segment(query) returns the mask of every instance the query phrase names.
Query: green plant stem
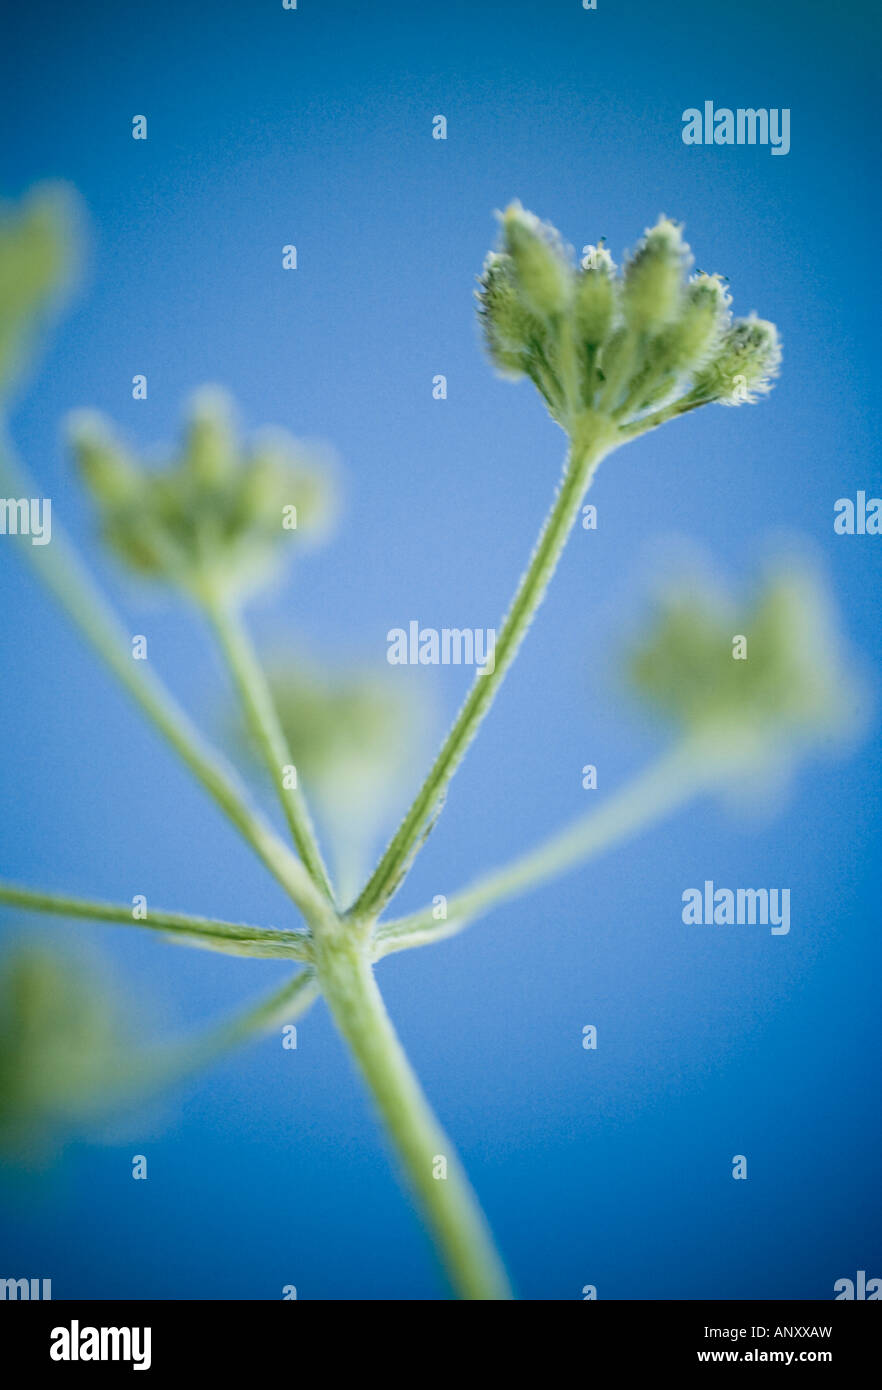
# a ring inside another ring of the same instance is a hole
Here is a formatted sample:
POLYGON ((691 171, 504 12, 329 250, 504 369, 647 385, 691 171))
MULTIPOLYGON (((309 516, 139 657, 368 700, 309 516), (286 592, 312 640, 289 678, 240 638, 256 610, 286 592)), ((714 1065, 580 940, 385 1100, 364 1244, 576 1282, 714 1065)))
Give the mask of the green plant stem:
POLYGON ((587 814, 549 838, 532 851, 481 878, 469 888, 448 900, 446 920, 435 920, 431 907, 379 926, 374 935, 375 958, 442 940, 463 930, 472 921, 499 905, 552 879, 646 827, 696 794, 708 781, 700 756, 690 744, 683 742, 610 797, 598 811, 587 814))
POLYGON ((249 727, 272 778, 274 786, 302 861, 316 886, 329 901, 333 901, 333 891, 304 798, 298 786, 285 787, 283 770, 293 762, 267 681, 239 612, 234 603, 218 598, 205 603, 206 613, 228 665, 249 727))
MULTIPOLYGON (((199 735, 158 680, 132 663, 126 634, 75 553, 56 526, 51 547, 25 546, 27 558, 90 643, 203 784, 298 905, 317 932, 313 949, 322 949, 322 968, 318 980, 307 970, 291 985, 294 995, 277 996, 195 1044, 182 1044, 155 1074, 157 1081, 201 1063, 263 1025, 286 1000, 307 1007, 321 988, 366 1081, 431 1228, 454 1287, 467 1299, 502 1299, 510 1297, 509 1287, 483 1216, 451 1144, 434 1117, 397 1038, 374 981, 362 939, 339 942, 342 925, 304 867, 249 806, 233 779, 202 745, 199 735), (447 1178, 436 1180, 432 1175, 436 1156, 447 1160, 447 1178)), ((5 463, 0 453, 0 471, 13 478, 9 494, 35 495, 33 488, 5 463)), ((45 905, 52 895, 39 895, 45 905)))
POLYGON ((621 442, 628 442, 656 428, 670 420, 683 415, 708 403, 706 398, 696 399, 688 395, 664 407, 629 424, 622 425, 620 429, 621 442))
POLYGON ((597 431, 593 436, 589 425, 578 430, 571 443, 562 481, 502 627, 496 646, 494 671, 476 675, 473 686, 428 775, 404 819, 350 913, 354 919, 375 918, 395 892, 425 832, 426 823, 438 807, 445 790, 492 703, 545 594, 598 463, 613 445, 608 426, 593 422, 597 431))
POLYGON ((306 960, 311 958, 309 938, 303 932, 281 931, 150 908, 145 919, 134 919, 131 905, 109 903, 44 892, 0 881, 0 903, 32 911, 73 918, 144 928, 180 938, 185 943, 232 954, 261 958, 283 958, 291 960, 306 960))
POLYGON ((451 1283, 460 1298, 472 1300, 503 1300, 512 1297, 508 1281, 482 1212, 453 1147, 432 1112, 394 1030, 373 975, 366 948, 343 929, 336 934, 322 933, 316 939, 316 966, 319 982, 338 1028, 349 1047, 369 1089, 401 1165, 426 1220, 451 1283), (440 1158, 446 1160, 446 1176, 437 1176, 440 1158))
MULTIPOLYGON (((23 536, 20 546, 36 572, 91 645, 143 711, 225 813, 280 884, 284 887, 308 920, 322 916, 327 906, 298 858, 250 806, 246 794, 216 754, 207 748, 196 729, 155 675, 132 658, 127 634, 54 519, 51 545, 35 547, 23 536)), ((11 495, 38 496, 27 474, 19 467, 13 468, 9 454, 0 438, 0 476, 11 495)))
POLYGON ((319 997, 320 991, 313 969, 307 968, 296 975, 281 987, 240 1013, 212 1027, 200 1038, 187 1040, 172 1046, 194 1069, 283 1023, 293 1023, 304 1014, 319 997))
POLYGON ((306 1013, 320 994, 313 970, 307 968, 285 982, 283 986, 219 1024, 212 1025, 198 1036, 159 1045, 128 1067, 124 1058, 120 1059, 118 1069, 105 1079, 102 1106, 106 1101, 110 1109, 121 1102, 143 1100, 150 1093, 181 1080, 243 1044, 282 1024, 294 1023, 306 1013))

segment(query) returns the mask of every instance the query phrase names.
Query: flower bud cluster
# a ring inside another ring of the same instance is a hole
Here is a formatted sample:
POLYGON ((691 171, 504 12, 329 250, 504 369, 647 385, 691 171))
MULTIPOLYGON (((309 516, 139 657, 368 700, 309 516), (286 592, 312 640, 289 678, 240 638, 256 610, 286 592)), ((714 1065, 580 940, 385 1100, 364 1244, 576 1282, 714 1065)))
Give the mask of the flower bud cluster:
POLYGON ((104 538, 126 565, 143 575, 165 581, 200 598, 259 586, 292 545, 316 538, 325 528, 333 504, 329 481, 316 459, 284 431, 265 431, 246 446, 239 443, 228 398, 216 388, 206 388, 193 398, 181 451, 169 467, 159 470, 141 467, 118 440, 110 424, 95 412, 79 412, 70 421, 70 436, 78 466, 99 508, 104 538))
POLYGON ((754 316, 732 321, 729 295, 721 277, 700 272, 689 277, 691 255, 677 224, 664 217, 648 231, 620 273, 604 247, 592 247, 578 269, 555 229, 513 203, 501 217, 501 248, 488 256, 479 281, 478 306, 490 359, 506 376, 531 378, 555 419, 570 431, 578 414, 588 411, 606 416, 622 427, 631 426, 676 402, 687 408, 707 403, 741 404, 769 390, 780 363, 780 347, 775 326, 754 316))

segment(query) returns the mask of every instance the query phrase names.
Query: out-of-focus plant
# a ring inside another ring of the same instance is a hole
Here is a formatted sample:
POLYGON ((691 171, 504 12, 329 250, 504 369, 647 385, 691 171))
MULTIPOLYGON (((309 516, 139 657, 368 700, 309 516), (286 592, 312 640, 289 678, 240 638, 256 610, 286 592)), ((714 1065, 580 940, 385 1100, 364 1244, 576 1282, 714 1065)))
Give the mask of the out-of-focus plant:
MULTIPOLYGON (((240 1015, 186 1039, 139 1044, 119 995, 94 959, 29 944, 10 948, 0 962, 0 1152, 7 1161, 28 1167, 46 1165, 70 1133, 86 1134, 213 1060, 242 1041, 285 1022, 292 1007, 301 1007, 310 993, 310 981, 302 974, 240 1015)), ((198 925, 188 920, 180 928, 167 921, 170 939, 189 945, 201 945, 198 925)), ((65 906, 57 898, 50 907, 46 899, 43 910, 81 915, 75 903, 65 906)), ((243 951, 230 942, 231 953, 252 955, 261 938, 256 928, 243 951)), ((276 940, 268 943, 267 955, 282 954, 276 940)), ((214 929, 211 938, 212 950, 221 945, 214 929)), ((32 909, 34 899, 27 893, 23 905, 32 909)))
POLYGON ((777 560, 753 596, 737 608, 727 596, 696 577, 679 582, 660 597, 653 629, 629 655, 627 669, 635 690, 681 731, 682 741, 691 748, 710 779, 716 773, 735 781, 778 776, 794 765, 807 746, 833 746, 855 727, 866 697, 843 649, 838 620, 822 578, 806 560, 792 555, 777 560), (733 659, 733 644, 741 627, 750 650, 733 659))
POLYGON ((111 423, 95 412, 77 412, 69 422, 70 440, 83 477, 99 509, 104 538, 120 560, 140 575, 171 586, 206 607, 243 598, 263 584, 291 551, 315 543, 327 532, 335 503, 328 475, 304 447, 282 430, 264 431, 246 445, 237 438, 232 402, 220 388, 204 388, 191 400, 183 444, 169 468, 141 468, 117 438, 111 423))
POLYGON ((372 843, 402 784, 406 781, 425 740, 428 709, 422 692, 405 685, 390 673, 364 669, 325 669, 312 662, 268 658, 267 662, 268 685, 297 775, 301 777, 330 837, 338 896, 345 901, 355 894, 362 880, 372 843))
POLYGON ((334 506, 333 487, 320 462, 282 430, 265 430, 248 446, 238 443, 230 400, 218 388, 203 388, 191 402, 185 438, 177 459, 164 472, 141 467, 118 442, 111 425, 93 412, 79 412, 69 423, 71 443, 82 473, 96 501, 104 536, 118 558, 133 571, 181 592, 197 604, 212 627, 235 681, 249 725, 269 768, 310 886, 315 882, 324 898, 331 899, 330 884, 302 794, 284 773, 292 761, 274 705, 242 619, 243 604, 293 550, 314 543, 327 530, 334 506))
POLYGON ((437 922, 430 908, 377 927, 378 954, 382 955, 450 937, 495 906, 540 885, 637 832, 699 795, 717 796, 734 803, 779 790, 804 756, 840 750, 863 728, 868 695, 842 640, 830 593, 818 569, 793 553, 777 557, 752 593, 738 603, 725 589, 709 587, 707 573, 692 572, 664 591, 644 632, 621 657, 628 690, 657 718, 674 729, 674 737, 659 758, 607 799, 600 810, 579 818, 512 863, 481 878, 448 901, 446 919, 437 922), (733 635, 747 636, 749 658, 733 660, 733 635))
MULTIPOLYGON (((194 1054, 206 1056, 251 1034, 285 1009, 288 1022, 322 995, 371 1093, 456 1293, 468 1299, 503 1299, 512 1295, 505 1270, 452 1144, 434 1117, 388 1018, 372 967, 385 954, 439 940, 507 898, 526 891, 648 824, 690 794, 758 774, 770 755, 794 757, 848 721, 850 679, 818 581, 796 571, 770 579, 759 591, 749 622, 750 661, 733 663, 725 605, 672 599, 628 661, 636 688, 680 727, 672 750, 601 807, 450 900, 444 921, 431 909, 392 921, 382 916, 443 807, 447 787, 492 702, 537 611, 599 462, 621 445, 704 404, 738 405, 766 394, 779 367, 780 350, 774 326, 753 316, 733 321, 723 279, 702 273, 688 277, 689 252, 676 225, 664 218, 648 231, 620 273, 601 245, 576 266, 557 233, 515 204, 502 217, 502 244, 486 261, 478 289, 479 312, 490 357, 505 375, 530 379, 569 440, 563 476, 497 638, 494 669, 478 675, 438 754, 371 876, 350 905, 331 882, 307 808, 304 788, 323 799, 345 763, 352 813, 361 816, 367 785, 380 795, 376 758, 389 749, 389 715, 355 687, 334 690, 302 671, 267 679, 243 622, 243 601, 326 512, 326 489, 303 449, 277 434, 272 443, 238 444, 226 403, 215 394, 196 399, 182 450, 168 472, 150 473, 121 448, 109 426, 88 415, 72 422, 75 451, 98 506, 102 531, 117 556, 133 570, 185 593, 206 615, 228 664, 250 732, 271 777, 294 843, 290 846, 252 804, 233 772, 202 738, 156 676, 131 661, 124 631, 56 526, 51 544, 24 551, 94 647, 289 895, 301 914, 301 924, 284 932, 154 910, 139 924, 180 942, 234 954, 288 959, 301 967, 285 990, 220 1030, 194 1054), (434 1178, 438 1155, 447 1158, 446 1181, 434 1178), (293 506, 299 526, 284 535, 293 506)), ((5 883, 0 902, 61 915, 132 924, 130 907, 61 897, 5 883)), ((22 340, 51 286, 53 259, 44 255, 23 310, 14 283, 0 317, 11 340, 22 340)), ((0 288, 18 281, 28 206, 8 221, 0 288)), ((11 495, 33 493, 7 447, 3 477, 11 495)), ((48 245, 63 248, 63 229, 49 219, 48 245)), ((88 1039, 91 1031, 74 1018, 71 1031, 88 1039)))
POLYGON ((74 262, 76 205, 68 191, 56 185, 36 189, 16 206, 0 208, 0 403, 8 393, 26 362, 38 329, 68 283, 74 262))
POLYGON ((108 993, 97 984, 94 972, 50 949, 28 946, 6 954, 0 975, 0 1148, 7 1152, 43 1154, 56 1141, 59 1123, 74 1127, 93 1121, 111 1102, 107 1094, 117 1086, 120 1068, 131 1055, 131 1049, 108 993))

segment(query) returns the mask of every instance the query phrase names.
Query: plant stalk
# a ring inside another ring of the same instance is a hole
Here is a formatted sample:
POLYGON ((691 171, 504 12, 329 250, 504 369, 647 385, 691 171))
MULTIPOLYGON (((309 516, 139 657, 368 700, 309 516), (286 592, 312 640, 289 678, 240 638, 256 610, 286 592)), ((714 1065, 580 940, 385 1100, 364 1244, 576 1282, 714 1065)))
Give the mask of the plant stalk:
POLYGON ((158 1045, 142 1056, 136 1055, 134 1062, 120 1056, 115 1067, 102 1081, 102 1102, 109 1110, 122 1102, 141 1103, 149 1096, 196 1073, 242 1045, 255 1040, 283 1024, 293 1024, 306 1013, 320 995, 313 971, 308 968, 287 981, 268 995, 222 1022, 195 1036, 158 1045))
POLYGON ((145 918, 134 918, 131 904, 118 904, 84 899, 28 888, 0 880, 0 904, 52 915, 141 928, 156 931, 190 945, 196 945, 226 953, 265 958, 281 958, 306 961, 311 959, 310 938, 302 931, 282 931, 150 908, 145 918))
POLYGON ((391 953, 436 942, 456 934, 477 918, 495 909, 501 903, 531 891, 633 835, 678 808, 709 784, 709 775, 692 744, 687 740, 671 749, 618 790, 598 810, 582 816, 549 837, 532 850, 484 876, 448 901, 446 919, 436 920, 432 906, 375 927, 374 956, 377 960, 391 953))
POLYGON ((342 930, 334 934, 324 931, 316 935, 316 968, 319 982, 338 1028, 349 1047, 372 1096, 388 1136, 433 1237, 441 1259, 457 1297, 469 1300, 508 1300, 513 1294, 484 1216, 452 1144, 435 1117, 397 1037, 374 978, 365 945, 342 930))
POLYGON ((355 919, 376 917, 395 892, 424 835, 427 823, 439 806, 445 790, 494 699, 545 594, 598 463, 614 445, 614 430, 607 422, 592 416, 578 423, 572 439, 561 484, 499 634, 493 670, 477 674, 470 691, 424 783, 362 893, 350 909, 349 915, 355 919))
POLYGON ((333 891, 304 798, 298 786, 285 786, 285 767, 294 766, 267 681, 239 612, 231 603, 219 600, 205 603, 205 610, 228 666, 251 732, 257 743, 272 780, 294 841, 307 872, 328 901, 333 901, 333 891))

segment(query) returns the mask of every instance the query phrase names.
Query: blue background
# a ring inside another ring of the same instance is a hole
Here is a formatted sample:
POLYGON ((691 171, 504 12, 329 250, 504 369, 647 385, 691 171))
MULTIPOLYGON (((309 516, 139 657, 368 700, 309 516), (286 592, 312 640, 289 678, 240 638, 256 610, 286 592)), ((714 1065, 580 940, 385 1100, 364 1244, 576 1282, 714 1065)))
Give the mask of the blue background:
MULTIPOLYGON (((614 652, 647 603, 659 542, 676 533, 706 548, 737 585, 750 578, 770 532, 807 536, 827 567, 849 635, 869 671, 880 667, 879 539, 833 535, 834 500, 880 489, 873 399, 879 377, 875 6, 598 2, 417 5, 306 0, 300 5, 220 3, 17 7, 4 18, 2 192, 12 197, 46 176, 69 180, 88 207, 90 248, 81 285, 11 416, 19 448, 175 692, 200 718, 215 713, 223 678, 206 637, 190 616, 137 591, 96 550, 90 516, 59 438, 66 410, 94 404, 146 448, 174 439, 184 398, 205 380, 232 387, 248 429, 269 422, 332 441, 342 460, 347 506, 334 544, 303 563, 253 615, 257 635, 288 631, 317 654, 385 663, 385 631, 414 617, 432 627, 497 625, 558 479, 563 441, 529 387, 496 380, 482 355, 470 296, 500 208, 517 196, 579 246, 605 235, 616 259, 662 211, 683 220, 699 266, 731 277, 736 313, 754 309, 780 325, 786 366, 774 395, 754 409, 704 411, 616 454, 595 481, 598 531, 574 533, 547 602, 397 906, 408 911, 522 849, 617 786, 662 748, 665 735, 616 694, 614 652), (684 146, 681 113, 703 103, 792 109, 792 149, 684 146), (297 273, 281 270, 281 246, 298 245, 297 273), (149 400, 131 400, 131 377, 148 375, 149 400), (599 790, 581 790, 585 762, 598 765, 599 790), (132 141, 131 117, 144 113, 150 138, 132 141), (446 143, 430 138, 437 113, 450 122, 446 143), (432 399, 434 374, 448 376, 448 400, 432 399)), ((807 764, 783 813, 757 827, 703 803, 442 946, 385 961, 380 980, 404 1042, 480 1193, 523 1298, 578 1299, 589 1282, 602 1298, 831 1298, 836 1278, 882 1275, 878 1205, 879 748, 872 733, 850 760, 807 764), (791 886, 792 932, 683 927, 680 893, 708 877, 723 885, 791 886), (598 1026, 598 1051, 581 1049, 583 1024, 598 1026), (748 1155, 748 1182, 732 1181, 736 1153, 748 1155)), ((13 1177, 3 1190, 2 1275, 52 1277, 54 1297, 277 1299, 288 1282, 305 1298, 435 1298, 445 1290, 323 1005, 303 1020, 296 1053, 271 1038, 229 1057, 105 1143, 76 1142, 43 1182, 13 1177), (148 1154, 149 1181, 132 1182, 131 1154, 148 1154)), ((2 876, 64 890, 284 926, 291 919, 279 893, 5 547, 1 547, 2 876)), ((175 949, 135 932, 43 921, 3 910, 11 933, 100 946, 149 1041, 217 1020, 285 977, 283 967, 175 949)), ((433 672, 445 720, 466 691, 466 671, 433 672)))

